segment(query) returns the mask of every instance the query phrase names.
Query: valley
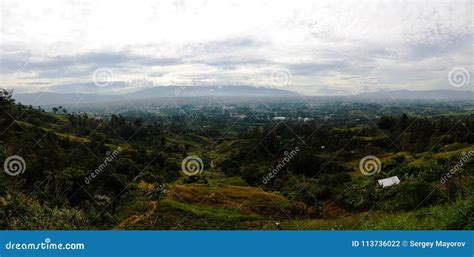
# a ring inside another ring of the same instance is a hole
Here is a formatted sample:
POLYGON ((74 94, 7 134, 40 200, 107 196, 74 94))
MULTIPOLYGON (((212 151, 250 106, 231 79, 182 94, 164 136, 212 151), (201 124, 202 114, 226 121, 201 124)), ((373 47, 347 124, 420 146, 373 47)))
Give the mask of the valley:
POLYGON ((335 102, 312 104, 266 100, 259 103, 212 104, 186 104, 160 107, 159 113, 137 110, 131 105, 121 113, 69 112, 70 106, 55 108, 54 112, 15 103, 7 91, 3 93, 1 123, 2 123, 1 152, 2 161, 13 154, 25 160, 25 171, 16 176, 1 173, 0 200, 3 229, 34 229, 215 230, 294 230, 413 229, 472 229, 474 205, 473 192, 474 123, 471 102, 422 103, 407 102, 392 104, 357 102, 335 102), (377 180, 397 175, 399 184, 386 188, 377 185, 377 180), (366 172, 361 172, 361 161, 372 156, 366 172), (89 175, 95 170, 101 170, 93 176, 89 175))

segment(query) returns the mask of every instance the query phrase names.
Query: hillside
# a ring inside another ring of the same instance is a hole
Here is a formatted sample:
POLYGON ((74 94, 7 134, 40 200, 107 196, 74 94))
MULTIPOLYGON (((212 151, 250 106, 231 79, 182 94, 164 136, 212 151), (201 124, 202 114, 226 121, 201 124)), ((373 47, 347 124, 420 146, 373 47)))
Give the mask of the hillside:
MULTIPOLYGON (((416 117, 385 115, 371 122, 356 121, 355 114, 349 118, 353 123, 342 122, 323 113, 321 119, 315 114, 313 120, 289 119, 281 121, 260 118, 268 114, 292 116, 280 113, 295 111, 293 105, 278 104, 255 110, 246 106, 239 106, 227 109, 213 107, 191 106, 163 108, 159 116, 141 113, 136 116, 111 115, 104 117, 93 117, 86 113, 69 113, 60 109, 55 113, 15 104, 8 92, 2 91, 0 124, 4 131, 0 138, 0 162, 6 162, 12 155, 24 160, 23 172, 12 175, 2 172, 0 176, 0 228, 5 229, 296 229, 473 229, 474 207, 473 188, 474 182, 474 119, 461 108, 457 113, 438 116, 420 114, 416 117), (368 155, 377 155, 381 163, 381 171, 369 177, 360 172, 359 161, 368 155), (182 167, 187 157, 198 158, 201 162, 197 175, 189 176, 182 167), (401 184, 386 188, 378 188, 376 180, 398 175, 401 184), (445 179, 447 173, 460 166, 449 179, 445 179)), ((382 108, 370 104, 361 106, 361 110, 382 108)), ((316 112, 327 110, 322 105, 316 112)), ((309 110, 303 116, 313 115, 309 110)), ((334 111, 330 105, 327 111, 334 111)))

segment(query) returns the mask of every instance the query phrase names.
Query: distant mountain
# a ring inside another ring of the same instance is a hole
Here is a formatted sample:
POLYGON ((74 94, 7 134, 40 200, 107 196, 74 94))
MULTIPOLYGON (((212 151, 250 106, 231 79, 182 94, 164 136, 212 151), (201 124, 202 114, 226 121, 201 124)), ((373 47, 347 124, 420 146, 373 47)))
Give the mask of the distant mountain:
POLYGON ((395 90, 391 91, 384 91, 370 92, 359 94, 353 97, 354 98, 362 99, 367 100, 388 99, 389 100, 393 99, 398 100, 437 100, 435 99, 444 100, 474 100, 474 91, 466 91, 444 90, 431 90, 421 91, 399 90, 395 90))
MULTIPOLYGON (((266 99, 270 101, 277 98, 290 100, 299 99, 299 94, 291 91, 280 89, 260 87, 242 86, 225 86, 221 87, 213 86, 155 86, 157 87, 148 88, 135 92, 124 94, 100 94, 43 92, 24 94, 14 94, 14 98, 19 102, 26 105, 40 106, 57 105, 66 105, 71 104, 75 105, 88 104, 104 104, 128 101, 139 103, 149 104, 155 102, 159 99, 175 98, 178 102, 191 102, 195 99, 206 97, 220 97, 224 98, 228 101, 234 100, 240 102, 253 99, 257 97, 266 99)), ((386 91, 368 92, 356 95, 346 96, 305 96, 305 101, 341 101, 347 98, 359 101, 413 101, 418 100, 433 101, 437 100, 458 101, 474 101, 474 91, 437 90, 423 91, 395 90, 392 91, 386 91)))
POLYGON ((136 100, 175 97, 179 98, 190 97, 207 97, 211 96, 218 97, 292 97, 300 95, 291 91, 280 89, 260 87, 242 86, 224 86, 220 87, 214 86, 157 86, 150 88, 144 89, 140 91, 126 94, 96 94, 74 93, 68 93, 44 92, 20 94, 14 94, 14 98, 19 102, 26 105, 43 106, 52 105, 83 104, 100 103, 115 102, 123 100, 136 100))
POLYGON ((63 94, 76 93, 99 94, 118 94, 129 93, 135 91, 134 88, 137 88, 137 86, 143 86, 136 83, 131 83, 123 81, 113 81, 108 84, 104 87, 100 87, 92 82, 85 83, 63 84, 53 85, 48 88, 48 92, 53 93, 59 93, 63 94))
POLYGON ((135 99, 139 98, 160 97, 189 97, 212 96, 236 96, 240 97, 249 96, 258 96, 262 97, 279 96, 298 96, 298 94, 291 91, 280 89, 262 87, 242 86, 224 86, 220 87, 214 86, 160 86, 142 90, 134 93, 129 94, 129 96, 135 99))
POLYGON ((13 97, 16 101, 25 105, 41 106, 56 105, 65 105, 70 104, 74 105, 79 104, 85 104, 117 101, 124 98, 119 95, 105 95, 93 94, 71 93, 66 94, 62 93, 39 92, 37 93, 13 94, 13 97))

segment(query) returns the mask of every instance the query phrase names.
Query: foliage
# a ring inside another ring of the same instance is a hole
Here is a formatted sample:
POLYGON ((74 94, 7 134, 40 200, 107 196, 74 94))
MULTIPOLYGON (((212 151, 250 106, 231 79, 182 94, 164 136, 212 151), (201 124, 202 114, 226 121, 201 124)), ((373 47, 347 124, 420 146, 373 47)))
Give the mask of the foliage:
POLYGON ((211 105, 187 104, 135 110, 130 108, 113 113, 107 108, 83 107, 86 112, 69 105, 54 107, 48 112, 41 108, 17 104, 9 91, 0 90, 0 162, 13 155, 20 155, 26 162, 26 171, 15 178, 2 172, 0 176, 0 229, 112 229, 125 220, 135 220, 122 229, 174 229, 178 228, 199 229, 272 229, 272 220, 282 220, 282 227, 290 229, 318 228, 333 229, 363 228, 368 229, 473 229, 473 209, 472 192, 474 169, 474 160, 461 161, 462 153, 474 150, 474 116, 468 111, 472 104, 455 103, 438 106, 428 103, 401 103, 397 105, 370 103, 356 103, 352 106, 331 102, 314 106, 302 103, 282 102, 274 103, 230 104, 225 107, 211 105), (365 155, 377 155, 382 161, 382 172, 373 176, 363 176, 356 166, 365 155), (205 168, 199 175, 188 177, 181 172, 181 160, 192 153, 202 158, 205 168), (401 184, 381 189, 376 180, 397 175, 401 180, 401 184), (439 180, 457 165, 461 167, 443 184, 439 180), (334 212, 334 220, 325 220, 325 212, 334 212), (271 120, 277 115, 289 118, 279 122, 271 120), (288 158, 288 153, 297 147, 302 150, 288 158), (311 121, 302 121, 296 117, 311 117, 311 121), (372 214, 382 217, 382 222, 372 214))

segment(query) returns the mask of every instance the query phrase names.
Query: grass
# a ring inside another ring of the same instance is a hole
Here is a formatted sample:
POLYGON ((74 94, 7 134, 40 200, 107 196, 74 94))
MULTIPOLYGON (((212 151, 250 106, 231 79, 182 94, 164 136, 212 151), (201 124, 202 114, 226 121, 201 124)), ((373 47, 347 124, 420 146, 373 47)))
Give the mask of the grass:
POLYGON ((470 216, 469 209, 472 215, 472 202, 469 208, 469 203, 472 199, 469 199, 428 207, 409 212, 387 213, 380 211, 376 211, 357 213, 351 216, 337 219, 314 219, 294 220, 283 222, 281 228, 288 230, 380 230, 431 230, 460 229, 458 226, 459 223, 466 224, 471 230, 474 226, 474 221, 470 216))
POLYGON ((187 185, 176 185, 170 189, 168 195, 169 199, 190 204, 198 204, 219 208, 236 208, 240 209, 242 213, 253 213, 261 215, 265 214, 269 215, 273 215, 288 206, 288 200, 279 193, 274 193, 266 192, 258 188, 253 187, 228 185, 222 186, 212 186, 201 184, 189 184, 187 185))
POLYGON ((356 214, 349 217, 345 217, 337 219, 306 219, 285 221, 281 223, 281 228, 285 230, 347 230, 358 229, 363 220, 371 215, 367 213, 363 213, 361 214, 356 214))
POLYGON ((60 133, 54 132, 58 137, 62 139, 67 140, 74 142, 83 143, 90 143, 91 141, 91 140, 81 137, 75 136, 70 134, 60 133))
MULTIPOLYGON (((414 156, 408 152, 389 153, 379 154, 378 156, 382 163, 382 167, 385 162, 388 162, 395 158, 403 155, 410 166, 418 167, 426 165, 431 159, 449 158, 455 156, 460 156, 464 153, 471 151, 474 151, 474 145, 460 144, 450 144, 443 147, 443 151, 436 153, 426 152, 418 154, 414 156)), ((353 170, 349 174, 353 177, 361 176, 358 166, 361 159, 355 159, 344 163, 345 168, 353 170)))
MULTIPOLYGON (((74 142, 85 143, 90 143, 91 141, 89 139, 81 137, 76 136, 71 134, 61 133, 57 132, 52 129, 43 127, 38 127, 39 128, 46 132, 50 132, 53 133, 61 139, 64 140, 66 140, 74 142)), ((31 124, 26 122, 20 121, 16 121, 17 124, 21 126, 26 128, 30 128, 37 127, 37 126, 31 124)))
MULTIPOLYGON (((396 153, 389 153, 379 154, 378 156, 382 164, 382 168, 385 162, 387 162, 391 161, 395 158, 397 157, 404 156, 407 161, 410 162, 417 160, 408 152, 400 152, 396 153)), ((363 174, 359 172, 359 163, 361 159, 360 157, 359 159, 355 159, 344 163, 344 166, 349 169, 353 170, 354 171, 349 173, 354 177, 362 175, 363 174)))
POLYGON ((436 158, 448 158, 454 156, 460 156, 465 152, 474 151, 474 145, 470 145, 470 146, 456 150, 452 151, 444 152, 433 154, 433 157, 436 158))
MULTIPOLYGON (((77 136, 72 134, 56 132, 54 129, 42 127, 39 127, 29 123, 16 120, 18 121, 15 121, 18 125, 24 128, 34 128, 36 127, 46 132, 50 132, 55 134, 59 139, 74 142, 86 144, 90 144, 91 140, 87 138, 77 136)), ((122 143, 117 143, 119 144, 106 144, 106 145, 109 149, 114 150, 118 148, 120 146, 122 150, 128 150, 129 146, 122 143)))
POLYGON ((117 208, 117 213, 115 217, 116 221, 121 221, 126 219, 131 216, 141 214, 147 211, 148 207, 148 201, 149 200, 142 196, 140 197, 135 197, 125 202, 119 206, 117 208))
POLYGON ((176 201, 168 199, 164 199, 160 204, 161 208, 167 208, 174 209, 182 211, 196 215, 203 219, 208 220, 210 224, 213 221, 232 221, 255 220, 262 219, 262 217, 258 215, 254 214, 242 214, 239 209, 235 208, 226 208, 228 207, 218 208, 204 205, 200 204, 186 204, 176 201))
POLYGON ((209 184, 212 186, 217 186, 219 187, 227 185, 240 186, 247 186, 247 184, 242 177, 224 177, 222 178, 217 178, 219 179, 213 178, 208 179, 209 184))
MULTIPOLYGON (((262 229, 265 223, 272 224, 272 216, 277 220, 283 218, 281 210, 288 207, 289 203, 287 199, 278 193, 266 192, 258 188, 245 186, 228 185, 228 183, 242 183, 241 178, 225 178, 222 174, 216 173, 214 179, 215 186, 203 184, 178 184, 172 185, 164 198, 160 201, 154 214, 149 215, 135 224, 123 227, 121 229, 163 229, 262 229), (155 225, 150 226, 156 219, 157 221, 155 225)), ((121 221, 145 214, 148 209, 148 202, 142 197, 135 197, 119 208, 119 213, 115 218, 121 221)))
POLYGON ((469 144, 463 143, 452 143, 454 144, 449 144, 444 146, 442 149, 443 152, 449 152, 458 150, 466 148, 469 148, 469 144))

